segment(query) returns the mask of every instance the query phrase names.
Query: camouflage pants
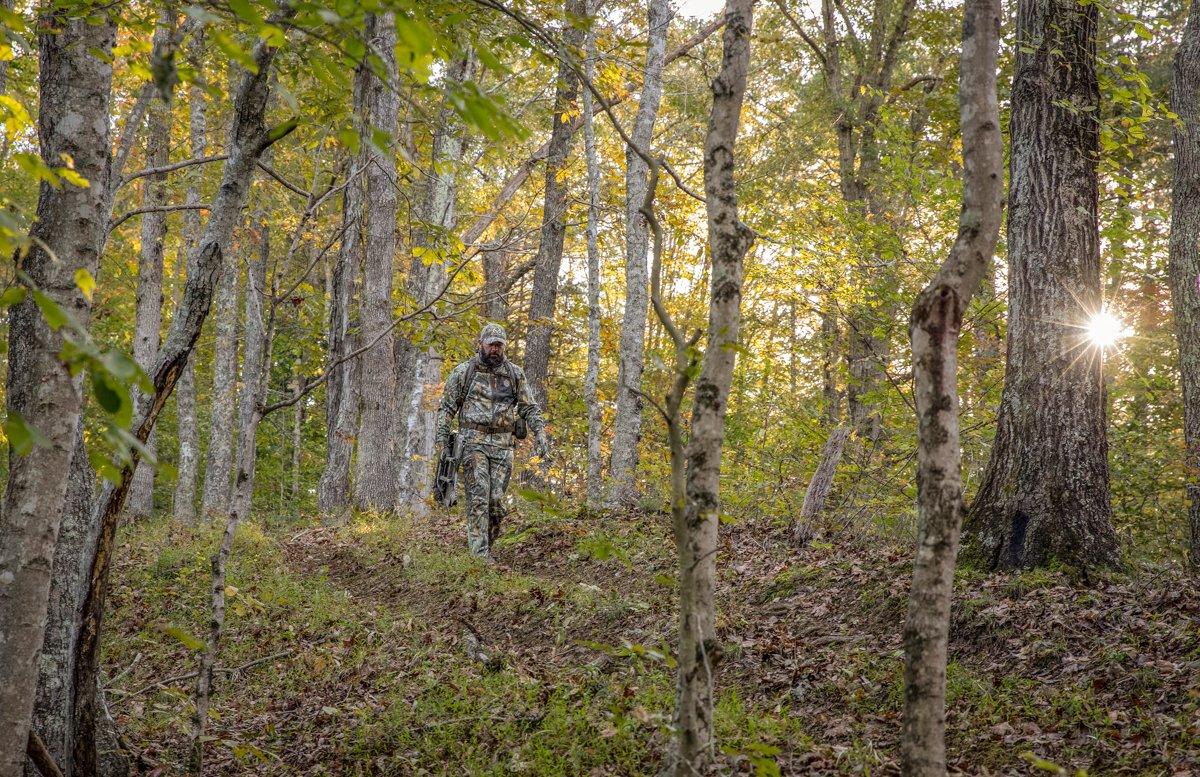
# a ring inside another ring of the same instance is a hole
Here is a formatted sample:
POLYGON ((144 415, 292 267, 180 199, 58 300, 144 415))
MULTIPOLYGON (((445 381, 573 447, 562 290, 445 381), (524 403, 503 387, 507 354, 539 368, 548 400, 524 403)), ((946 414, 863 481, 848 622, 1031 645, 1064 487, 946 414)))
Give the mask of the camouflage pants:
POLYGON ((493 446, 468 444, 464 449, 462 460, 464 487, 466 499, 467 534, 469 550, 476 555, 484 555, 490 552, 491 543, 498 537, 501 523, 506 514, 504 498, 513 466, 513 449, 493 446))

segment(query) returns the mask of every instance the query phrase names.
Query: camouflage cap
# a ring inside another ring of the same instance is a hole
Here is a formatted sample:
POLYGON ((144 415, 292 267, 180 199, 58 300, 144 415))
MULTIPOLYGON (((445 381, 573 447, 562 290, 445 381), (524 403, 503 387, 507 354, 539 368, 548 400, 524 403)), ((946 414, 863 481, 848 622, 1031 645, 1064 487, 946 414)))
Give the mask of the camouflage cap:
POLYGON ((506 343, 507 339, 505 330, 501 325, 494 323, 488 323, 483 328, 480 337, 480 342, 484 345, 488 345, 498 342, 502 344, 506 343))

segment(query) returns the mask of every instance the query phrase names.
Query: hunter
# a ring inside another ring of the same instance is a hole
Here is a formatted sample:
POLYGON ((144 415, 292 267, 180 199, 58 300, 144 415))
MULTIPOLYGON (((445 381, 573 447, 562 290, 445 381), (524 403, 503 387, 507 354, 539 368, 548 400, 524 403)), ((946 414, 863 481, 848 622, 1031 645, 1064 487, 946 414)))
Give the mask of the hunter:
POLYGON ((535 455, 545 459, 550 451, 540 409, 532 398, 523 370, 505 357, 506 332, 498 323, 488 323, 483 327, 478 343, 478 354, 455 367, 447 380, 439 408, 436 441, 439 451, 444 451, 451 435, 451 419, 457 415, 462 444, 461 464, 466 498, 467 538, 470 551, 488 563, 495 563, 490 551, 506 514, 504 498, 512 470, 515 440, 533 434, 535 455))

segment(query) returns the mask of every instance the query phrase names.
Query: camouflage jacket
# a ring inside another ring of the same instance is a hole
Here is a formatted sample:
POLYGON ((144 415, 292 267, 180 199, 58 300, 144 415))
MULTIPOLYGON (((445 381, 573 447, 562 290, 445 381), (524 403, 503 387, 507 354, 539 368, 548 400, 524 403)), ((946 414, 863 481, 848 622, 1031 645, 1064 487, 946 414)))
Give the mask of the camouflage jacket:
POLYGON ((533 400, 523 370, 507 360, 495 369, 485 366, 477 356, 458 365, 451 373, 446 382, 438 413, 436 441, 439 446, 444 445, 450 434, 451 419, 458 413, 459 396, 464 396, 459 421, 467 441, 502 447, 512 447, 514 440, 512 433, 518 416, 524 419, 531 436, 538 434, 545 425, 539 408, 533 400), (475 375, 469 390, 463 395, 465 378, 472 362, 476 364, 475 375), (463 427, 464 423, 488 427, 488 431, 463 427))

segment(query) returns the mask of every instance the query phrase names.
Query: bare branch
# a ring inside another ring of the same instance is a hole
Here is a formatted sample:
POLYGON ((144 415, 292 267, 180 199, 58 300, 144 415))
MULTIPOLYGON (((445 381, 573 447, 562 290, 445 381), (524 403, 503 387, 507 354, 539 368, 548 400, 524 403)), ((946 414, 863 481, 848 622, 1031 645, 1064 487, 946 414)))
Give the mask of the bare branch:
POLYGON ((188 210, 210 210, 209 204, 175 204, 173 205, 147 206, 135 209, 124 214, 112 222, 109 227, 109 232, 113 231, 129 219, 142 214, 157 212, 168 212, 188 210))

